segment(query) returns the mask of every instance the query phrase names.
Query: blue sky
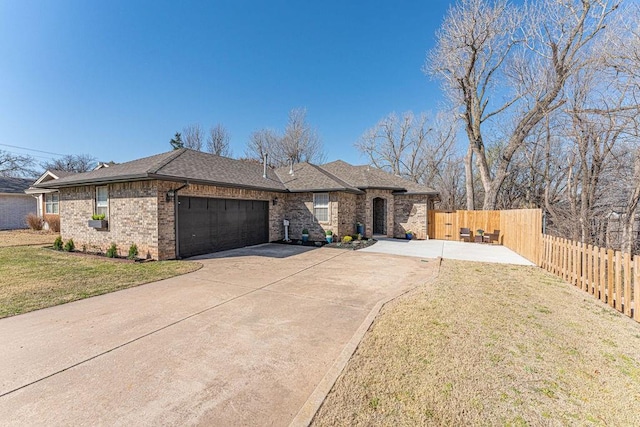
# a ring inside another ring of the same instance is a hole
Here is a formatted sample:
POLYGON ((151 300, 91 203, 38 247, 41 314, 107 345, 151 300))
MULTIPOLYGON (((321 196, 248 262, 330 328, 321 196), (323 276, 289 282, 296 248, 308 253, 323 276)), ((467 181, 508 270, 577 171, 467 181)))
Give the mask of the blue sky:
MULTIPOLYGON (((170 150, 169 139, 188 124, 199 123, 206 129, 220 122, 230 131, 234 155, 242 154, 251 131, 267 127, 283 130, 290 109, 305 106, 310 124, 319 130, 329 161, 340 158, 353 163, 365 162, 353 145, 363 132, 391 111, 435 111, 442 99, 438 84, 420 71, 450 2, 446 1, 343 2, 325 1, 212 1, 208 2, 17 0, 0 2, 0 143, 61 154, 88 153, 102 161, 121 162, 170 150)), ((2 150, 38 155, 37 161, 52 155, 2 146, 2 150)))

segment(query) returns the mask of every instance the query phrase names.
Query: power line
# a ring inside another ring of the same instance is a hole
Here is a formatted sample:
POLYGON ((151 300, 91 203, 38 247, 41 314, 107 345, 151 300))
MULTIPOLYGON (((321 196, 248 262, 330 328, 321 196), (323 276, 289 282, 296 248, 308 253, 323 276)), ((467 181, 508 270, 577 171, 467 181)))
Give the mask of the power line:
POLYGON ((8 144, 4 144, 0 143, 0 146, 4 146, 23 150, 36 152, 53 155, 58 156, 65 156, 65 154, 56 153, 40 150, 23 147, 8 144))

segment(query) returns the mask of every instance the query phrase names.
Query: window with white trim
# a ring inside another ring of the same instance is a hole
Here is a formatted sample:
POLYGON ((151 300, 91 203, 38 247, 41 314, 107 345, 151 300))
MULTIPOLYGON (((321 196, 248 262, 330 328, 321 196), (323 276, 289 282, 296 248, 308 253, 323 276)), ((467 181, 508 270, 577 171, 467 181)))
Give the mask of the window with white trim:
POLYGON ((313 212, 315 217, 318 222, 329 222, 329 193, 313 193, 313 212))
POLYGON ((59 214, 59 192, 53 193, 45 193, 45 214, 59 214))
POLYGON ((100 187, 96 187, 95 212, 95 213, 99 215, 104 214, 107 220, 109 215, 108 210, 108 204, 109 200, 108 195, 108 186, 102 186, 100 187))

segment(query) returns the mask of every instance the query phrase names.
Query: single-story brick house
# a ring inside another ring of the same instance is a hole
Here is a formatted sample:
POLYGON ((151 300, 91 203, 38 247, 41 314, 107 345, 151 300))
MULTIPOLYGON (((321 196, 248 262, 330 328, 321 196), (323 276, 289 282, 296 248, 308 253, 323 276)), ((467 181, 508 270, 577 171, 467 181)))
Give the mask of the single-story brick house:
POLYGON ((180 149, 34 185, 38 188, 58 189, 60 196, 61 233, 64 240, 72 238, 77 248, 104 251, 114 242, 123 255, 134 242, 142 254, 155 259, 171 259, 284 239, 284 219, 290 221, 290 238, 299 239, 304 228, 309 230, 311 240, 324 240, 324 231, 331 230, 338 236, 354 234, 358 223, 363 223, 366 236, 377 235, 403 237, 409 229, 420 239, 427 238, 427 213, 439 195, 436 191, 369 166, 353 166, 340 160, 322 165, 303 163, 273 170, 259 163, 233 159, 187 149, 180 149), (94 213, 105 214, 105 221, 89 221, 94 213))
POLYGON ((25 194, 25 191, 29 186, 32 181, 31 179, 8 177, 0 177, 0 230, 9 229, 22 229, 27 228, 25 217, 30 213, 35 213, 37 208, 36 202, 32 197, 25 194))

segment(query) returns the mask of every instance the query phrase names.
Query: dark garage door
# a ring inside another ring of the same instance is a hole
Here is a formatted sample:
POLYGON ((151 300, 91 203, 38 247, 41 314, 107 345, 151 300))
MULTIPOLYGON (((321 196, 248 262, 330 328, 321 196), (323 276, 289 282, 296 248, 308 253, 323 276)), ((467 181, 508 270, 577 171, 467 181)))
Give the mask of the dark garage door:
POLYGON ((268 228, 268 202, 247 200, 206 198, 181 196, 178 200, 178 230, 179 252, 180 257, 186 257, 231 249, 268 242, 269 238, 268 228))

